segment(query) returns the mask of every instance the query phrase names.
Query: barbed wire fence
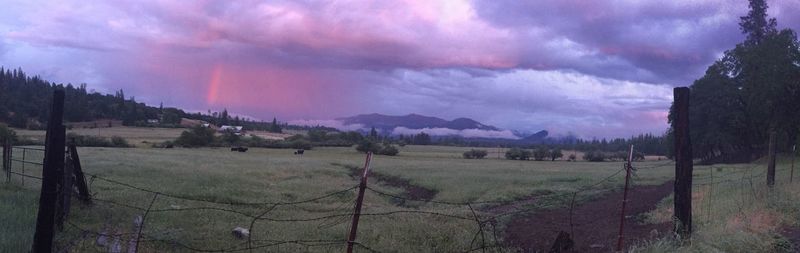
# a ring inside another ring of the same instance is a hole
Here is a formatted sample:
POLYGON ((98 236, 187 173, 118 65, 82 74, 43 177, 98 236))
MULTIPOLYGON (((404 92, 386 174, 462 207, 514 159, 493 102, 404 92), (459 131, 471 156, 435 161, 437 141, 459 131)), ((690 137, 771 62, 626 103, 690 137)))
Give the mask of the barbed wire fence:
MULTIPOLYGON (((141 244, 160 243, 191 252, 220 252, 267 251, 271 248, 292 245, 310 248, 339 247, 351 244, 361 250, 371 252, 379 252, 384 251, 355 240, 313 239, 308 238, 288 240, 254 238, 257 222, 304 223, 315 223, 318 228, 331 227, 345 223, 356 215, 354 206, 358 203, 352 194, 362 185, 355 185, 303 200, 284 202, 253 202, 227 201, 187 196, 150 189, 103 176, 98 174, 84 172, 87 178, 90 197, 74 196, 80 200, 93 203, 87 208, 80 208, 83 212, 99 206, 110 206, 127 209, 139 214, 134 219, 135 228, 129 232, 113 232, 106 230, 93 228, 65 218, 66 230, 61 232, 56 240, 57 251, 67 251, 79 246, 80 242, 93 238, 101 238, 128 241, 128 252, 137 252, 141 244), (148 222, 153 214, 192 212, 209 211, 226 213, 245 218, 249 220, 244 240, 227 247, 218 248, 197 246, 174 239, 165 239, 157 232, 148 232, 148 222), (289 208, 322 201, 332 199, 339 205, 329 212, 314 216, 288 218, 269 215, 278 208, 289 208), (102 197, 102 193, 94 188, 101 182, 105 184, 102 189, 108 189, 112 186, 125 189, 126 194, 139 191, 141 198, 148 201, 138 205, 102 197), (203 204, 202 206, 185 207, 175 206, 165 208, 155 203, 166 199, 172 199, 203 204)), ((524 199, 493 201, 452 202, 408 197, 383 191, 373 186, 363 185, 365 192, 383 197, 395 202, 400 201, 404 203, 420 203, 416 206, 449 206, 450 208, 430 207, 426 209, 407 209, 359 213, 364 217, 372 217, 406 215, 427 216, 473 223, 474 229, 466 248, 454 252, 481 252, 504 249, 508 247, 503 241, 497 227, 502 219, 556 207, 569 207, 569 230, 574 234, 573 212, 580 195, 586 193, 593 195, 621 190, 610 186, 601 187, 618 177, 627 168, 623 168, 573 191, 552 193, 536 196, 534 203, 524 199), (511 206, 501 211, 493 211, 492 207, 511 206), (440 210, 460 210, 462 211, 444 212, 440 210)), ((104 246, 114 253, 126 247, 118 243, 107 242, 104 246)), ((651 166, 631 168, 635 170, 653 169, 673 165, 672 161, 651 166)), ((22 164, 43 165, 39 162, 14 158, 12 161, 22 164)), ((41 179, 39 176, 11 171, 22 178, 41 179)), ((43 152, 43 149, 23 147, 18 147, 25 152, 43 152)))

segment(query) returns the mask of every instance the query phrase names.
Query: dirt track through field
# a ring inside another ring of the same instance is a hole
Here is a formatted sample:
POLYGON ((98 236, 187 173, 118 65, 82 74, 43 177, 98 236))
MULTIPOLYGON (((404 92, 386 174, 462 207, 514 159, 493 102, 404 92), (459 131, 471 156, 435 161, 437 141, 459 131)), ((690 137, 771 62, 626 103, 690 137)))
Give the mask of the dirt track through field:
MULTIPOLYGON (((574 233, 572 237, 575 244, 571 252, 613 252, 616 247, 618 235, 620 211, 623 191, 608 194, 598 199, 576 205, 573 213, 574 233)), ((505 241, 510 246, 519 248, 523 252, 549 252, 559 232, 564 231, 570 234, 569 208, 544 210, 538 212, 517 216, 508 224, 505 233, 505 241)), ((667 223, 659 224, 640 224, 639 218, 641 214, 653 210, 660 201, 671 194, 673 190, 673 182, 671 181, 660 185, 650 186, 636 186, 630 189, 625 222, 625 245, 627 246, 644 239, 650 239, 659 235, 663 235, 670 230, 671 225, 667 223)))
MULTIPOLYGON (((404 191, 403 197, 410 199, 418 200, 422 202, 432 200, 438 193, 438 191, 420 186, 416 185, 410 183, 410 180, 394 176, 378 173, 371 171, 369 175, 369 181, 376 182, 391 187, 403 189, 404 191)), ((346 166, 350 171, 350 176, 356 180, 360 180, 362 168, 346 166)), ((403 199, 396 199, 398 205, 404 206, 408 204, 403 199)))

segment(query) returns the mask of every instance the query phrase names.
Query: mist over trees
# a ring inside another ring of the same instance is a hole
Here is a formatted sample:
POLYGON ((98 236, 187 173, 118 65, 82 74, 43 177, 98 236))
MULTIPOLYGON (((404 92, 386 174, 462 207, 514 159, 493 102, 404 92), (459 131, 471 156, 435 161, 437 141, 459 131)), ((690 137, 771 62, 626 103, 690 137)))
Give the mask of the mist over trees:
MULTIPOLYGON (((785 150, 798 141, 798 126, 800 122, 800 51, 795 31, 788 29, 778 30, 776 19, 767 17, 767 3, 763 0, 750 0, 750 10, 747 16, 741 17, 740 29, 747 39, 725 52, 723 57, 708 67, 704 76, 696 80, 691 87, 691 92, 689 116, 690 120, 690 136, 695 157, 708 161, 721 162, 746 162, 761 156, 765 152, 770 133, 774 131, 779 138, 778 147, 785 150)), ((671 123, 674 116, 671 109, 669 118, 671 123)))

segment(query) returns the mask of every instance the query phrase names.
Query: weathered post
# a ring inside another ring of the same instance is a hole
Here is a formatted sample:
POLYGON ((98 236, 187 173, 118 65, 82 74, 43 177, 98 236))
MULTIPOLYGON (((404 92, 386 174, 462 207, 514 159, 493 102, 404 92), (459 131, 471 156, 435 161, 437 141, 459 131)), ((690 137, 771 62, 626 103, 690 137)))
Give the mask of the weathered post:
POLYGON ((354 248, 361 211, 364 196, 367 185, 367 181, 370 164, 372 157, 372 153, 368 152, 363 171, 361 181, 359 187, 359 191, 357 199, 351 226, 351 229, 347 243, 347 253, 352 253, 354 248))
POLYGON ((790 183, 794 182, 793 181, 793 174, 795 162, 796 152, 796 145, 793 145, 791 156, 792 158, 790 174, 790 183))
POLYGON ((58 207, 56 215, 56 224, 59 230, 63 230, 63 225, 69 214, 71 203, 72 192, 74 188, 73 183, 73 164, 71 158, 67 158, 65 164, 63 172, 62 184, 60 186, 60 198, 57 204, 58 207))
POLYGON ((91 196, 89 192, 84 173, 82 172, 82 168, 78 152, 74 142, 68 147, 71 160, 73 165, 73 169, 75 178, 75 185, 77 186, 79 195, 81 200, 86 203, 91 203, 91 196))
POLYGON ((620 216, 620 221, 617 246, 617 251, 620 252, 623 250, 624 244, 624 233, 623 235, 624 230, 625 212, 626 206, 628 199, 628 191, 629 187, 630 177, 632 166, 633 151, 634 145, 631 145, 629 154, 627 162, 625 166, 626 173, 624 193, 623 195, 622 206, 620 216))
POLYGON ((768 157, 767 180, 767 185, 770 187, 774 186, 775 182, 775 177, 776 155, 776 134, 774 131, 770 133, 768 152, 768 157))
MULTIPOLYGON (((10 155, 9 156, 9 151, 10 149, 8 144, 9 140, 4 140, 3 145, 2 159, 2 163, 3 171, 6 172, 7 176, 8 177, 9 172, 11 169, 9 165, 10 155)), ((8 179, 7 177, 7 182, 9 181, 9 177, 8 179)))
POLYGON ((42 173, 42 183, 37 217, 36 230, 34 235, 33 252, 40 253, 51 252, 54 232, 54 221, 58 180, 57 173, 60 168, 64 166, 65 127, 63 125, 64 90, 55 90, 52 102, 46 136, 45 155, 42 173))
POLYGON ((675 171, 674 194, 674 216, 676 219, 676 223, 673 230, 684 238, 690 238, 692 231, 692 184, 693 162, 691 142, 689 132, 689 113, 690 89, 687 87, 679 87, 674 89, 674 107, 675 117, 673 121, 675 152, 675 171))

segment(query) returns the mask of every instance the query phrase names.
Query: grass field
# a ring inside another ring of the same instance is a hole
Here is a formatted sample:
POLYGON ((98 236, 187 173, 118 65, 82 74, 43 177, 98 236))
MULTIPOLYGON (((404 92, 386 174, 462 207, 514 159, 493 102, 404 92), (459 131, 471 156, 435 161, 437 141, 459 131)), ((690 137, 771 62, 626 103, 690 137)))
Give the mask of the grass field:
MULTIPOLYGON (((253 225, 253 245, 278 244, 260 251, 283 252, 305 251, 316 252, 342 251, 355 196, 354 190, 308 203, 275 206, 269 205, 243 206, 192 201, 170 196, 221 202, 291 202, 309 199, 356 186, 358 179, 351 177, 351 168, 363 166, 364 156, 349 148, 317 148, 300 157, 293 155, 291 150, 253 149, 246 153, 232 152, 225 149, 143 149, 79 148, 86 173, 163 193, 155 199, 143 229, 145 241, 139 246, 141 252, 188 251, 185 247, 208 250, 240 248, 245 241, 235 239, 230 232, 235 227, 249 227, 253 217, 269 212, 253 225), (238 214, 218 209, 235 210, 238 214)), ((373 173, 407 179, 411 184, 437 191, 432 200, 458 202, 513 200, 538 195, 564 196, 557 199, 539 201, 533 206, 562 207, 567 194, 620 171, 622 163, 508 161, 503 159, 466 160, 459 157, 466 148, 430 146, 405 146, 397 157, 376 156, 372 162, 373 173)), ((397 200, 368 191, 363 212, 369 214, 399 213, 362 216, 357 241, 379 252, 462 252, 470 249, 477 227, 474 221, 420 213, 431 212, 462 217, 473 217, 469 207, 420 202, 399 204, 397 200)), ((97 201, 91 206, 74 204, 69 224, 57 237, 59 244, 74 243, 79 252, 106 251, 96 244, 96 234, 81 232, 78 228, 110 234, 122 234, 116 239, 124 250, 135 231, 134 219, 144 214, 147 208, 156 195, 94 178, 90 186, 96 198, 114 203, 97 201)), ((27 180, 24 188, 16 177, 13 183, 0 188, 2 208, 8 209, 0 220, 0 224, 11 224, 15 237, 0 239, 0 248, 23 252, 30 244, 38 189, 27 180)), ((634 178, 634 184, 659 184, 671 179, 674 170, 669 161, 648 161, 633 165, 641 168, 634 178)), ((667 238, 636 248, 641 251, 666 252, 679 249, 691 252, 700 249, 730 249, 716 246, 676 245, 667 238)), ((729 246, 759 249, 777 241, 763 241, 761 237, 775 236, 771 231, 747 231, 741 232, 744 239, 728 242, 729 246)), ((597 197, 602 190, 621 189, 625 174, 617 174, 611 180, 580 196, 581 200, 597 197)), ((725 217, 731 207, 725 202, 739 195, 726 195, 724 188, 719 188, 717 201, 721 204, 714 216, 725 217)), ((702 238, 715 236, 728 230, 714 228, 714 224, 700 221, 697 228, 702 238)), ((373 180, 368 185, 380 191, 401 195, 405 191, 373 180)), ((718 178, 739 176, 737 172, 746 170, 747 165, 727 166, 718 178)), ((741 209, 743 213, 771 210, 774 205, 758 204, 762 197, 742 204, 757 205, 762 208, 741 209)), ((669 205, 666 199, 665 204, 651 215, 649 221, 664 221, 669 205)), ((707 172, 707 167, 697 166, 695 175, 701 179, 707 172)), ((776 223, 784 223, 794 212, 783 212, 776 223)), ((702 214, 702 200, 698 197, 696 216, 702 214)), ((797 196, 797 189, 792 188, 785 196, 797 196)), ((782 202, 787 208, 797 208, 797 204, 782 202)), ((479 215, 490 216, 477 206, 479 215)), ((510 222, 508 215, 502 222, 510 222)))

